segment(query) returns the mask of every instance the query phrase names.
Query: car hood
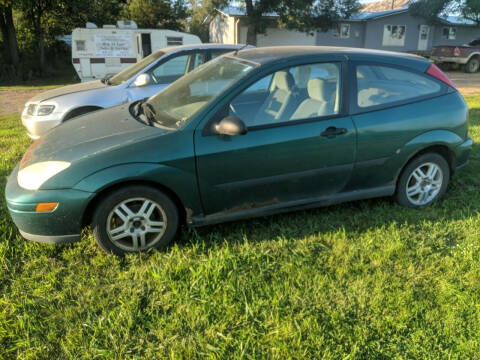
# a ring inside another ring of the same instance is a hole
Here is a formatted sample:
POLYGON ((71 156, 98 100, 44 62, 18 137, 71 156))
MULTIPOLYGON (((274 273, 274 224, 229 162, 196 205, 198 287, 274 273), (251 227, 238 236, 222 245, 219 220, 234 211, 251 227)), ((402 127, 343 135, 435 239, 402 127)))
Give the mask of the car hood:
POLYGON ((65 86, 47 91, 33 97, 27 102, 40 102, 57 97, 74 93, 92 90, 96 89, 105 88, 108 86, 99 80, 94 81, 65 86))
POLYGON ((66 122, 54 128, 43 137, 35 142, 29 147, 20 164, 20 169, 37 162, 53 160, 60 161, 76 162, 135 142, 141 139, 170 132, 169 130, 152 127, 138 121, 130 114, 128 105, 121 105, 109 109, 96 111, 66 122))

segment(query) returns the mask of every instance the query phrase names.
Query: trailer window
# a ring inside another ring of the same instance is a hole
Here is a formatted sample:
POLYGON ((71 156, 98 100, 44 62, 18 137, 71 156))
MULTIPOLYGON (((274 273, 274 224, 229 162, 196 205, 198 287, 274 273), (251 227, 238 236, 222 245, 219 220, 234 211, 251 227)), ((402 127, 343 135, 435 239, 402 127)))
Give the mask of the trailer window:
POLYGON ((76 50, 79 51, 85 51, 86 47, 85 46, 85 40, 76 40, 75 42, 76 46, 76 50))
POLYGON ((183 38, 181 37, 167 37, 167 46, 174 46, 183 45, 183 38))

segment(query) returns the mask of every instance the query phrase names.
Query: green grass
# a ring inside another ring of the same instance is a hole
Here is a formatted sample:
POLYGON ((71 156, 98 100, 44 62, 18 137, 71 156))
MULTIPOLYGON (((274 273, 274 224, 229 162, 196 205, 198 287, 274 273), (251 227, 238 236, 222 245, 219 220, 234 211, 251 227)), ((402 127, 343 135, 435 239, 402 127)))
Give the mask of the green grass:
MULTIPOLYGON (((97 248, 88 230, 80 243, 61 246, 50 246, 22 240, 8 216, 2 195, 1 204, 3 215, 0 220, 0 358, 33 359, 306 359, 479 359, 480 348, 480 149, 476 144, 469 165, 454 178, 444 201, 421 211, 402 208, 388 199, 364 201, 337 206, 185 231, 177 243, 165 251, 119 258, 105 254, 97 248)), ((16 164, 29 141, 21 128, 18 115, 0 116, 1 178, 0 188, 4 188, 6 176, 16 164)), ((480 97, 470 97, 471 121, 470 135, 480 143, 480 97)))

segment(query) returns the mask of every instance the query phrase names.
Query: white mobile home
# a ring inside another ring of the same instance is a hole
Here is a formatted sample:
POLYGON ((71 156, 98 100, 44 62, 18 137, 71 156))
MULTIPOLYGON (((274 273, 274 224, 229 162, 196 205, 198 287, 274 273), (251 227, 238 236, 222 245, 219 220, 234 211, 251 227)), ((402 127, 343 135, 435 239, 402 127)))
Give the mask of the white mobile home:
POLYGON ((82 81, 88 81, 102 78, 109 74, 114 74, 136 62, 154 51, 169 46, 193 44, 201 44, 200 40, 197 36, 172 30, 146 29, 138 29, 134 21, 118 21, 116 25, 105 25, 101 28, 97 28, 94 24, 88 22, 86 28, 75 28, 72 33, 72 63, 77 73, 82 81))

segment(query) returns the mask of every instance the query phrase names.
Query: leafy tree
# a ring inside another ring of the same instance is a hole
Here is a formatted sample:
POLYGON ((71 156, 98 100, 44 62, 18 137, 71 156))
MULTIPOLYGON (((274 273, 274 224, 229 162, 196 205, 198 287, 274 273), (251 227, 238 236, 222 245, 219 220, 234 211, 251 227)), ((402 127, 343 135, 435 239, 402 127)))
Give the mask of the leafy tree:
POLYGON ((326 31, 336 26, 341 21, 350 17, 362 8, 358 0, 321 0, 319 1, 305 0, 284 1, 278 12, 280 16, 280 24, 288 28, 309 32, 316 30, 326 31))
POLYGON ((215 5, 219 7, 231 5, 239 5, 244 9, 248 24, 247 33, 247 44, 256 45, 256 34, 265 32, 269 22, 265 21, 265 15, 275 12, 278 16, 277 22, 278 26, 303 31, 315 31, 319 29, 325 31, 333 27, 341 20, 349 17, 360 9, 359 0, 260 0, 222 1, 218 0, 215 5))
POLYGON ((215 13, 217 8, 221 8, 226 6, 227 2, 220 0, 189 0, 189 4, 191 11, 191 15, 188 21, 187 31, 188 31, 200 37, 203 42, 209 42, 209 25, 207 20, 209 16, 213 16, 215 13))
POLYGON ((438 22, 438 17, 456 13, 460 14, 465 18, 474 21, 478 27, 480 24, 480 0, 418 0, 410 6, 412 13, 416 15, 421 16, 427 19, 432 23, 438 22))
POLYGON ((478 0, 456 0, 456 2, 457 10, 462 14, 464 18, 474 21, 477 25, 478 26, 480 26, 480 1, 478 0))
POLYGON ((174 30, 183 30, 185 20, 188 16, 188 10, 184 1, 182 0, 130 0, 127 5, 123 14, 127 18, 135 21, 140 28, 164 28, 174 30))
POLYGON ((19 60, 18 43, 17 45, 16 31, 13 20, 12 2, 8 0, 0 0, 0 28, 3 40, 4 56, 5 61, 7 64, 11 64, 18 67, 19 60))

